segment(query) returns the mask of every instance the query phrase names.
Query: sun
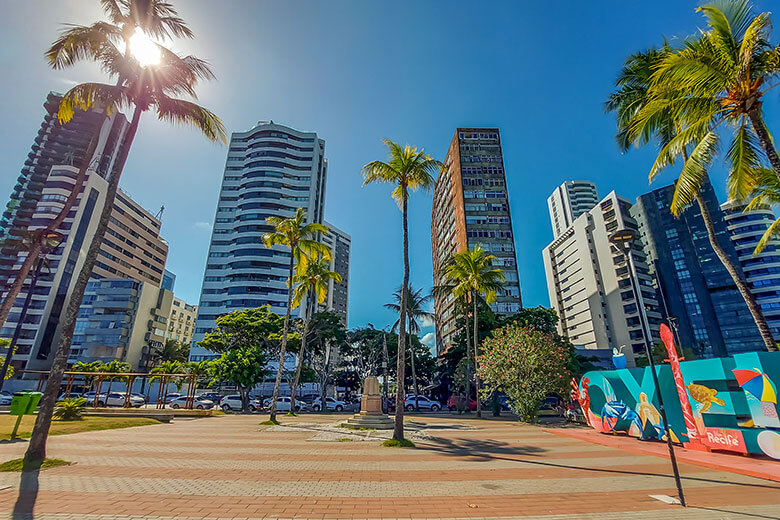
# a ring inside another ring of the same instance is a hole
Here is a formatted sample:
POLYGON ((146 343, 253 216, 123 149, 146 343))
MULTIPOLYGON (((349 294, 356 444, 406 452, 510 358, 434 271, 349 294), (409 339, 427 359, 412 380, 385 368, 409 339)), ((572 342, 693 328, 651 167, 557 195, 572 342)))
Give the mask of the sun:
POLYGON ((140 28, 136 28, 134 35, 130 39, 131 52, 133 56, 139 63, 143 67, 159 64, 161 60, 161 53, 157 44, 149 38, 147 34, 143 32, 140 28))

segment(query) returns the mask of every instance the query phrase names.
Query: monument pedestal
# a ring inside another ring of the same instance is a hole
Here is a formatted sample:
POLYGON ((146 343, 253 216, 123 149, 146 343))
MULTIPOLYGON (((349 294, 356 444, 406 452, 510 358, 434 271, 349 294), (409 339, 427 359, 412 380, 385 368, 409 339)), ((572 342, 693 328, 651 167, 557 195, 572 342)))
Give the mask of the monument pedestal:
POLYGON ((356 429, 363 428, 378 429, 385 430, 394 428, 394 421, 387 415, 382 412, 382 408, 381 397, 379 393, 379 384, 377 378, 373 376, 368 376, 364 382, 364 393, 361 402, 361 411, 345 422, 343 426, 356 429))

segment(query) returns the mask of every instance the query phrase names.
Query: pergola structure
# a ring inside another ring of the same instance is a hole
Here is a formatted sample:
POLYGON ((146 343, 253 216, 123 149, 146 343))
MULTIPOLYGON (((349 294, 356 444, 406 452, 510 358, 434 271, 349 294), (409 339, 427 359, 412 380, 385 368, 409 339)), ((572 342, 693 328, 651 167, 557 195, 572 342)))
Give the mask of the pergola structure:
MULTIPOLYGON (((161 373, 152 374, 148 373, 116 372, 89 372, 67 371, 63 373, 66 377, 65 398, 70 397, 76 377, 80 376, 84 378, 96 378, 96 388, 93 406, 97 408, 103 383, 107 380, 111 381, 121 379, 127 381, 124 404, 124 408, 130 408, 130 397, 133 384, 136 378, 146 378, 161 379, 157 397, 156 408, 161 409, 165 407, 165 391, 167 384, 178 379, 183 379, 187 381, 187 387, 185 409, 192 409, 197 382, 197 374, 183 373, 173 373, 169 374, 161 373)), ((42 391, 44 383, 48 379, 49 371, 21 370, 20 373, 41 375, 38 381, 38 391, 42 391)))

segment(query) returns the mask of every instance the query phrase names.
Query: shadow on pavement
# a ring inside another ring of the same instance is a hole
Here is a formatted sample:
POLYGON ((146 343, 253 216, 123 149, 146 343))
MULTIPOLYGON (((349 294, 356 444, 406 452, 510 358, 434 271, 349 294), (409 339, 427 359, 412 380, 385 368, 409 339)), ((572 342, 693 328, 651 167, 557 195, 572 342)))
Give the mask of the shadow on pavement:
POLYGON ((33 513, 39 490, 39 478, 40 468, 32 471, 26 471, 22 472, 19 493, 14 507, 12 520, 32 520, 34 517, 33 513))
MULTIPOLYGON (((513 445, 507 442, 491 440, 461 439, 456 440, 437 438, 418 443, 418 449, 428 450, 455 457, 474 458, 482 460, 504 460, 514 462, 532 464, 548 467, 590 471, 595 473, 666 477, 672 479, 672 474, 648 473, 601 467, 591 467, 549 462, 540 460, 507 457, 511 455, 531 456, 548 451, 536 446, 529 446, 513 445)), ((780 491, 780 485, 739 482, 681 475, 682 480, 770 489, 780 491)))

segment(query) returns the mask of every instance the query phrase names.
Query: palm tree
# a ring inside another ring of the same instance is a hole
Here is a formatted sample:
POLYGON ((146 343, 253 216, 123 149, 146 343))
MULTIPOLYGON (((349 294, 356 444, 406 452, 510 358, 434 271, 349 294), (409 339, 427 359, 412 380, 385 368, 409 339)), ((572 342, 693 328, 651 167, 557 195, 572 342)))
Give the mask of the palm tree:
MULTIPOLYGON (((142 113, 154 108, 159 119, 177 124, 188 124, 200 129, 209 140, 226 143, 226 131, 221 121, 216 115, 193 102, 172 97, 183 94, 195 98, 195 87, 200 79, 214 78, 211 69, 204 61, 191 56, 182 57, 160 45, 152 48, 159 50, 158 64, 148 64, 144 62, 154 56, 133 54, 135 36, 143 38, 144 32, 136 32, 128 42, 124 53, 119 50, 116 37, 107 29, 103 33, 95 30, 94 39, 86 38, 82 45, 69 53, 55 54, 63 59, 51 62, 55 68, 73 65, 79 59, 91 59, 98 62, 109 75, 117 77, 117 84, 86 83, 75 86, 62 97, 58 115, 61 122, 69 121, 77 109, 88 110, 102 106, 109 114, 120 108, 133 106, 132 118, 124 134, 122 151, 110 173, 107 191, 100 218, 72 292, 62 324, 62 330, 47 384, 25 458, 25 468, 36 468, 45 457, 45 446, 55 402, 65 368, 80 304, 99 252, 112 211, 121 174, 138 127, 142 113)), ((118 6, 130 5, 119 0, 118 6)), ((148 50, 148 46, 138 48, 148 50)))
MULTIPOLYGON (((402 212, 403 242, 403 279, 401 287, 409 287, 408 223, 408 205, 409 191, 423 190, 429 192, 433 188, 435 181, 433 175, 440 171, 444 165, 421 150, 407 145, 403 147, 386 138, 383 142, 390 152, 389 162, 373 161, 365 165, 362 170, 365 185, 379 182, 393 184, 395 188, 392 193, 402 212)), ((393 439, 400 441, 404 439, 403 422, 403 414, 405 399, 404 382, 405 372, 405 350, 407 305, 406 296, 404 292, 400 303, 399 332, 397 366, 396 413, 393 439)))
MULTIPOLYGON (((172 374, 183 373, 185 370, 185 365, 178 361, 165 361, 150 371, 151 374, 159 374, 152 377, 151 380, 160 379, 162 385, 163 374, 172 374)), ((177 387, 177 392, 181 391, 183 384, 181 377, 174 377, 174 378, 166 380, 166 383, 172 383, 177 387)), ((167 393, 167 389, 165 389, 163 393, 167 393)))
MULTIPOLYGON (((46 57, 51 65, 56 69, 72 65, 84 58, 97 58, 102 52, 102 47, 107 40, 116 43, 121 40, 127 53, 131 52, 131 41, 137 29, 156 38, 184 37, 192 39, 193 35, 171 4, 164 0, 100 0, 112 23, 99 22, 89 26, 68 26, 47 52, 46 57)), ((0 305, 0 327, 4 324, 26 279, 45 246, 45 238, 60 227, 75 203, 87 176, 88 167, 94 166, 93 157, 97 149, 101 127, 108 114, 102 107, 97 107, 102 116, 96 125, 96 129, 82 158, 74 187, 57 216, 42 229, 33 231, 27 254, 20 268, 0 305)), ((117 87, 123 82, 118 79, 117 87)))
MULTIPOLYGON (((289 218, 275 217, 267 217, 267 223, 273 226, 275 231, 264 234, 263 241, 268 249, 276 245, 287 246, 290 250, 290 256, 287 285, 288 293, 279 363, 272 398, 270 421, 276 421, 276 410, 278 397, 283 371, 287 345, 294 287, 294 271, 297 264, 300 273, 305 271, 309 262, 321 256, 326 260, 331 260, 331 252, 328 247, 317 241, 318 234, 329 232, 328 228, 322 224, 314 223, 306 223, 306 211, 302 208, 298 208, 294 216, 289 218)), ((291 412, 295 407, 291 406, 291 412)))
MULTIPOLYGON (((496 293, 504 287, 505 278, 502 270, 492 266, 496 257, 485 252, 480 245, 476 245, 472 250, 467 250, 453 255, 444 266, 443 276, 444 282, 452 287, 452 294, 456 297, 466 297, 472 302, 473 322, 473 342, 475 369, 475 374, 478 370, 478 298, 483 297, 488 305, 496 300, 496 293)), ((479 378, 475 375, 475 380, 477 395, 477 416, 481 418, 481 402, 479 394, 479 378)))
MULTIPOLYGON (((407 313, 407 317, 409 336, 409 345, 413 383, 415 395, 415 409, 419 411, 419 391, 416 373, 414 348, 412 346, 411 335, 418 335, 421 329, 420 324, 418 320, 427 319, 433 319, 435 315, 431 312, 424 309, 431 299, 431 295, 423 295, 423 289, 414 290, 410 285, 406 290, 407 313)), ((390 303, 383 305, 387 308, 396 312, 400 313, 401 301, 403 297, 401 287, 393 293, 396 303, 390 303)), ((392 326, 391 331, 395 332, 400 324, 400 318, 392 326)))
MULTIPOLYGON (((654 71, 672 50, 667 45, 662 50, 652 49, 646 52, 634 54, 628 58, 616 82, 617 89, 610 96, 604 107, 616 113, 618 130, 616 138, 619 148, 625 153, 632 145, 640 146, 654 140, 662 149, 677 137, 679 127, 671 111, 657 111, 654 118, 645 122, 641 135, 630 131, 632 121, 651 101, 649 92, 654 71)), ((713 250, 730 275, 744 300, 768 350, 776 350, 776 345, 766 320, 740 270, 719 242, 713 219, 708 206, 701 193, 702 186, 709 183, 708 166, 711 162, 714 150, 707 145, 708 141, 714 134, 707 129, 699 143, 692 143, 694 154, 689 154, 687 145, 677 149, 685 163, 675 187, 671 211, 677 216, 693 201, 698 205, 713 250)), ((670 150, 666 163, 671 164, 675 158, 670 150)), ((650 176, 651 183, 659 169, 655 169, 650 176)))
MULTIPOLYGON (((327 295, 330 281, 337 283, 341 282, 342 278, 340 274, 329 270, 330 263, 319 259, 307 262, 303 268, 294 276, 293 281, 296 285, 291 307, 296 308, 300 305, 303 298, 307 297, 304 326, 291 395, 294 402, 298 387, 308 338, 311 316, 316 309, 316 305, 324 302, 327 295)), ((322 402, 323 410, 328 411, 322 402)), ((290 412, 295 413, 293 407, 290 412)))
MULTIPOLYGON (((99 368, 99 372, 110 373, 122 373, 131 371, 131 364, 115 359, 106 364, 102 364, 99 368)), ((106 393, 110 395, 113 381, 118 379, 121 380, 126 378, 120 376, 108 376, 109 385, 106 393)))
MULTIPOLYGON (((103 364, 99 361, 94 361, 90 362, 75 362, 71 369, 75 372, 96 373, 101 371, 103 364)), ((84 375, 83 379, 88 391, 92 390, 92 388, 96 376, 84 375)))
POLYGON ((780 71, 780 46, 769 45, 771 22, 768 12, 753 16, 751 6, 747 0, 728 0, 699 7, 707 20, 708 29, 687 40, 682 48, 664 55, 652 75, 648 101, 631 122, 630 134, 636 136, 661 113, 669 112, 680 129, 658 156, 664 162, 664 153, 679 155, 681 150, 693 142, 698 142, 691 155, 695 155, 699 148, 703 156, 716 145, 718 137, 716 131, 724 121, 735 128, 735 135, 728 152, 731 168, 729 187, 731 197, 742 201, 755 186, 754 168, 759 166, 759 144, 776 174, 780 177, 780 161, 763 117, 762 102, 764 94, 779 84, 771 84, 780 71))

